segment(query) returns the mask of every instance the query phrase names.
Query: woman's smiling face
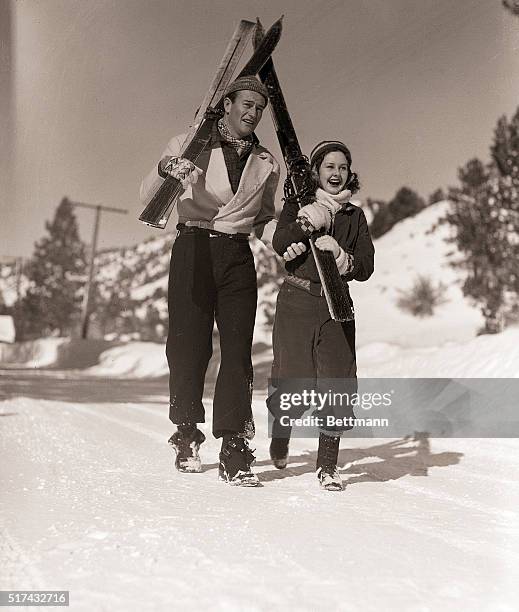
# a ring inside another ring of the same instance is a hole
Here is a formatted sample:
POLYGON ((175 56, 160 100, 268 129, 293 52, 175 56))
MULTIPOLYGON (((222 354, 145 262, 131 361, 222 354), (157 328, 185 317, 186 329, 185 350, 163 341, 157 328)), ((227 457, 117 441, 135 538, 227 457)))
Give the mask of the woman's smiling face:
POLYGON ((333 151, 325 155, 319 169, 319 181, 322 188, 327 192, 333 195, 340 193, 345 187, 349 174, 349 168, 347 159, 345 155, 342 151, 333 151))

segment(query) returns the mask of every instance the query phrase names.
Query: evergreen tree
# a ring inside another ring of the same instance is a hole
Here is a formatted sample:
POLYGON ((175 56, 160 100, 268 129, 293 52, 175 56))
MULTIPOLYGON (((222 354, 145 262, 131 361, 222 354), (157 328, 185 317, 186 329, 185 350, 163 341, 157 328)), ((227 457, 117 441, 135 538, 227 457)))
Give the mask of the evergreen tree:
POLYGON ((34 337, 51 334, 67 335, 71 333, 78 321, 81 307, 86 264, 85 259, 85 247, 79 236, 77 221, 71 203, 67 198, 63 198, 56 211, 54 218, 51 222, 46 222, 45 227, 48 234, 36 243, 34 253, 25 270, 29 285, 21 304, 21 335, 25 337, 34 337))
MULTIPOLYGON (((485 166, 479 159, 470 160, 459 172, 461 187, 450 190, 451 209, 444 219, 455 228, 453 240, 464 258, 453 265, 465 270, 467 274, 462 291, 479 305, 485 321, 484 331, 489 334, 501 331, 505 321, 513 311, 519 294, 519 282, 517 268, 519 253, 519 212, 517 198, 519 191, 517 165, 519 158, 511 140, 505 136, 515 132, 507 123, 500 120, 492 150, 496 161, 485 166), (502 174, 501 169, 511 173, 502 174)), ((516 113, 515 122, 519 119, 516 113)))
POLYGON ((367 206, 373 213, 373 218, 370 227, 370 231, 373 238, 377 238, 383 235, 387 232, 397 223, 408 217, 413 216, 426 207, 425 201, 418 194, 408 187, 405 186, 400 188, 389 203, 368 199, 367 206))
POLYGON ((491 151, 492 157, 499 170, 501 176, 508 177, 516 186, 519 182, 519 106, 509 123, 505 115, 499 118, 494 134, 494 141, 491 146, 491 151))
POLYGON ((369 199, 368 205, 372 211, 374 211, 373 217, 369 228, 372 238, 376 239, 380 237, 390 230, 394 224, 394 220, 393 220, 387 203, 382 201, 374 202, 369 199))
POLYGON ((428 199, 428 205, 432 205, 438 202, 440 202, 446 200, 447 198, 442 188, 438 188, 432 193, 430 195, 428 199))
POLYGON ((391 217, 395 223, 411 216, 415 215, 426 207, 425 201, 414 191, 408 187, 404 186, 399 189, 388 205, 391 217))
POLYGON ((486 167, 479 159, 472 159, 458 171, 458 177, 461 184, 461 188, 452 188, 449 193, 451 208, 444 219, 456 228, 453 240, 463 257, 452 265, 466 271, 467 275, 463 287, 464 295, 471 297, 475 303, 480 305, 485 321, 485 332, 499 331, 499 314, 503 299, 503 293, 494 287, 496 267, 498 263, 494 255, 493 236, 496 230, 494 226, 495 215, 488 203, 489 193, 490 168, 486 167))
POLYGON ((511 13, 517 16, 519 16, 519 0, 502 0, 503 6, 508 9, 511 13))
POLYGON ((505 320, 517 320, 518 316, 519 288, 519 274, 518 270, 519 252, 519 106, 510 121, 504 116, 499 119, 494 134, 494 140, 491 147, 491 154, 498 171, 493 180, 492 193, 499 211, 499 233, 497 237, 500 246, 504 253, 501 273, 505 294, 504 316, 505 320))

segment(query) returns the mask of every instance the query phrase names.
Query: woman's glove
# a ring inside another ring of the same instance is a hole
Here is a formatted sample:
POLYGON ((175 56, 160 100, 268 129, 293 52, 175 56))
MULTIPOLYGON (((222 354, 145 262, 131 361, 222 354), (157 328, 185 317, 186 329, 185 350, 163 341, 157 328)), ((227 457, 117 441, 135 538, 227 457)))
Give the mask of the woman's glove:
POLYGON ((317 203, 313 203, 303 206, 298 212, 298 218, 305 217, 309 220, 315 230, 320 229, 324 227, 327 231, 329 229, 331 222, 331 214, 327 207, 324 206, 317 203))
POLYGON ((173 157, 166 156, 159 162, 158 173, 164 178, 169 175, 180 181, 184 190, 191 184, 196 184, 199 176, 204 172, 189 160, 185 158, 173 157))
POLYGON ((350 272, 354 266, 354 259, 353 255, 345 251, 331 235, 323 235, 315 240, 315 245, 321 250, 327 250, 333 252, 340 275, 344 275, 350 272))
POLYGON ((331 251, 336 259, 340 254, 342 249, 335 239, 329 235, 323 235, 315 240, 315 244, 320 250, 324 250, 331 251))

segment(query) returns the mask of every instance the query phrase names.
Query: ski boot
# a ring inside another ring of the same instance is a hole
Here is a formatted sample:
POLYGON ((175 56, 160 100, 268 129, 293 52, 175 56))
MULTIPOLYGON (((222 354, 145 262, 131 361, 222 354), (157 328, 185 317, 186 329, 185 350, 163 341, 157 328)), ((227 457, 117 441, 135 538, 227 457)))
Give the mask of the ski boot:
POLYGON ((196 425, 180 425, 175 433, 168 439, 168 444, 172 447, 176 454, 175 466, 178 471, 186 473, 198 473, 202 471, 202 466, 199 451, 200 446, 206 439, 203 433, 197 429, 196 425))
POLYGON ((289 447, 289 438, 276 438, 272 437, 269 450, 270 456, 274 466, 278 469, 282 469, 286 468, 288 463, 289 447))
POLYGON ((342 481, 337 469, 337 465, 340 437, 330 436, 320 433, 316 470, 317 475, 321 488, 330 491, 343 491, 343 486, 342 481))
POLYGON ((255 457, 248 445, 248 441, 245 438, 234 435, 226 436, 222 439, 222 448, 219 457, 219 479, 233 486, 240 486, 253 487, 261 485, 258 478, 251 470, 251 467, 255 461, 255 457))

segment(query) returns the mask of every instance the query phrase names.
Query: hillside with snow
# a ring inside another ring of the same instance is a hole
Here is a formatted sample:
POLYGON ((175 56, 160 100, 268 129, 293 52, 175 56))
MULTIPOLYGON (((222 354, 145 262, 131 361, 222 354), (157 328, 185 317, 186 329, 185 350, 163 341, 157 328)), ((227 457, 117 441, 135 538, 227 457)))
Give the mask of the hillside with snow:
MULTIPOLYGON (((375 242, 375 273, 366 283, 352 282, 349 287, 355 304, 357 323, 357 346, 362 347, 377 342, 404 347, 437 346, 447 342, 465 342, 474 337, 483 324, 481 313, 461 294, 462 274, 450 265, 456 255, 452 246, 446 242, 450 229, 439 222, 449 204, 441 202, 428 207, 415 216, 403 220, 375 242), (413 285, 418 275, 427 277, 434 286, 444 285, 443 302, 430 317, 419 318, 404 311, 397 305, 398 298, 413 285)), ((167 291, 169 260, 175 232, 162 233, 132 247, 104 250, 97 255, 95 280, 97 289, 96 303, 91 322, 91 336, 99 338, 132 340, 163 341, 167 330, 167 291)), ((259 294, 256 327, 256 341, 269 345, 278 286, 282 279, 283 269, 281 259, 254 238, 251 245, 256 261, 259 294)), ((0 271, 0 293, 8 306, 14 299, 13 289, 16 285, 13 266, 1 266, 0 271)))
POLYGON ((462 274, 450 265, 456 256, 453 245, 449 244, 450 228, 438 221, 444 216, 449 202, 439 202, 425 209, 415 216, 403 220, 375 242, 375 272, 366 283, 353 282, 350 287, 355 306, 357 321, 357 344, 361 347, 374 342, 381 342, 403 346, 436 346, 446 342, 464 342, 474 337, 483 324, 481 313, 462 294, 461 287, 463 280, 462 274), (437 287, 441 282, 445 287, 444 300, 431 317, 419 318, 407 313, 397 306, 398 297, 413 285, 418 275, 425 276, 437 287))

